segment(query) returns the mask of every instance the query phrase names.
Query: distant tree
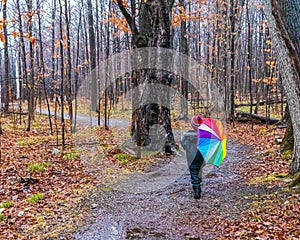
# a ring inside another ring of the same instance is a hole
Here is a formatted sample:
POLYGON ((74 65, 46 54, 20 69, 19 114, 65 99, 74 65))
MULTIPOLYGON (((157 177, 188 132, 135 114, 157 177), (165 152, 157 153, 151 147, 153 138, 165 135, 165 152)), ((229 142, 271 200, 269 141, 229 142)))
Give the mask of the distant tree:
POLYGON ((60 53, 60 75, 61 79, 60 88, 61 110, 61 118, 62 130, 61 128, 62 136, 62 149, 66 148, 65 147, 65 125, 64 102, 65 90, 64 92, 65 87, 64 68, 64 47, 63 43, 64 39, 63 30, 63 13, 62 0, 59 0, 60 18, 59 16, 60 41, 59 45, 60 53))
MULTIPOLYGON (((188 118, 188 100, 187 102, 188 96, 188 83, 187 79, 185 79, 181 76, 187 76, 188 67, 189 67, 185 61, 184 63, 180 63, 181 65, 180 70, 181 68, 180 79, 180 86, 181 96, 182 94, 180 105, 180 113, 178 117, 176 118, 179 120, 183 120, 181 119, 187 120, 188 118)), ((180 42, 179 51, 183 54, 188 55, 189 53, 188 45, 187 32, 187 22, 185 21, 181 21, 180 24, 180 42)), ((179 2, 183 10, 186 8, 186 4, 184 0, 180 0, 179 2)))
MULTIPOLYGON (((40 62, 39 73, 42 83, 45 99, 47 105, 48 115, 49 125, 51 134, 53 133, 53 129, 51 117, 50 105, 48 96, 46 83, 45 78, 45 71, 44 52, 43 42, 42 29, 42 18, 41 13, 42 12, 38 11, 38 33, 40 49, 40 53, 39 58, 40 62)), ((37 0, 37 6, 41 8, 41 4, 40 0, 37 0)))
POLYGON ((94 27, 93 7, 92 2, 91 0, 87 0, 88 12, 88 23, 89 41, 90 55, 89 53, 90 59, 91 81, 91 96, 92 106, 92 110, 95 111, 97 107, 97 98, 98 100, 97 91, 97 86, 95 70, 96 68, 96 43, 94 27))
POLYGON ((67 53, 66 64, 66 93, 65 93, 68 106, 68 112, 71 125, 72 125, 73 119, 73 107, 72 102, 73 98, 72 93, 72 66, 71 47, 71 41, 70 24, 69 7, 68 2, 70 2, 66 0, 64 1, 65 9, 64 9, 66 32, 65 36, 66 42, 66 49, 67 53))
POLYGON ((28 19, 28 23, 27 28, 28 28, 29 48, 29 75, 27 87, 28 91, 27 99, 28 109, 28 114, 27 131, 30 131, 31 127, 31 123, 34 119, 35 107, 34 101, 35 95, 35 86, 34 55, 34 46, 35 40, 33 34, 33 14, 34 16, 33 5, 32 0, 26 0, 27 10, 28 19))
POLYGON ((5 91, 4 112, 8 113, 9 109, 9 100, 10 102, 9 95, 10 97, 9 91, 10 87, 9 70, 9 55, 8 40, 7 23, 6 25, 7 19, 7 5, 6 1, 2 1, 3 5, 3 22, 4 22, 3 26, 3 30, 4 38, 2 38, 2 41, 4 45, 4 66, 5 64, 4 71, 4 83, 5 88, 4 89, 5 91))

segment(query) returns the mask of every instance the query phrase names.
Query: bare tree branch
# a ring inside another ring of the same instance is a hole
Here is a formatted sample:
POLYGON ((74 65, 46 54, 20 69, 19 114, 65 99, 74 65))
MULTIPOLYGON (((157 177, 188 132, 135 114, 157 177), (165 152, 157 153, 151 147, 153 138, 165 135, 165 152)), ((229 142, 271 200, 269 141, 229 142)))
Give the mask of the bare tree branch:
POLYGON ((120 9, 120 10, 125 18, 130 28, 133 33, 138 33, 138 29, 137 28, 134 20, 128 12, 122 3, 122 0, 117 0, 117 3, 120 9))

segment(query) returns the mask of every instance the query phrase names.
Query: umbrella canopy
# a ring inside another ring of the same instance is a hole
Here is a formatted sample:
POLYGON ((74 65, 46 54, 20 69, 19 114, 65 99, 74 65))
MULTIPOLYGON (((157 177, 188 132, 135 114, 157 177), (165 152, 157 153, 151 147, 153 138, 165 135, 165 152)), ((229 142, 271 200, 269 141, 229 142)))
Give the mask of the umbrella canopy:
POLYGON ((203 122, 198 128, 198 149, 201 153, 206 163, 211 164, 215 164, 213 165, 219 166, 226 155, 226 138, 222 124, 219 120, 215 120, 210 118, 205 118, 203 122))

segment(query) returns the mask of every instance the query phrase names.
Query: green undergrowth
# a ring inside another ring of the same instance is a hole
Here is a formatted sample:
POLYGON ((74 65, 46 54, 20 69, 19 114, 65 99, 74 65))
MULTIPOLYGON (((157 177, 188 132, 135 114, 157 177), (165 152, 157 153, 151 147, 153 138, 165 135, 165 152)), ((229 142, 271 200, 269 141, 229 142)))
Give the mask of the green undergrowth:
POLYGON ((281 159, 284 161, 290 161, 291 160, 293 155, 293 151, 291 150, 288 150, 284 151, 281 155, 281 159))
POLYGON ((128 163, 129 159, 130 161, 130 156, 127 154, 121 153, 119 153, 115 155, 115 159, 118 160, 119 163, 124 164, 128 163))
POLYGON ((113 111, 112 112, 112 116, 110 117, 115 118, 121 118, 130 119, 132 116, 132 110, 127 108, 124 108, 122 111, 122 107, 121 109, 117 109, 113 111))
POLYGON ((45 125, 45 116, 41 117, 38 117, 36 116, 35 122, 34 120, 31 124, 31 127, 37 130, 47 130, 49 129, 49 125, 45 125))
POLYGON ((267 176, 262 176, 253 178, 250 182, 249 181, 250 185, 255 184, 265 184, 278 181, 282 181, 284 179, 290 179, 291 177, 287 173, 283 173, 275 174, 272 173, 267 176))
POLYGON ((65 151, 63 154, 63 159, 68 160, 73 160, 79 158, 79 153, 74 150, 68 150, 70 151, 65 151))
POLYGON ((0 208, 9 208, 13 206, 14 204, 12 201, 8 200, 9 201, 5 201, 0 204, 0 208))
MULTIPOLYGON (((34 146, 38 145, 52 141, 56 141, 57 137, 57 136, 54 136, 51 135, 47 136, 32 136, 24 138, 20 138, 17 140, 17 144, 20 146, 24 147, 29 146, 34 146)), ((61 140, 61 136, 58 136, 58 141, 59 140, 61 140)))
POLYGON ((44 194, 42 193, 37 193, 32 195, 28 198, 28 202, 33 203, 37 203, 39 201, 44 199, 44 194))
MULTIPOLYGON (((258 115, 265 116, 266 112, 266 106, 259 106, 258 109, 258 115)), ((248 113, 250 112, 250 106, 242 106, 235 109, 238 111, 240 111, 248 113)), ((279 110, 278 113, 273 110, 272 111, 272 107, 271 109, 270 118, 281 118, 281 117, 279 110)), ((255 107, 252 107, 252 111, 254 111, 255 107)))
POLYGON ((51 163, 49 162, 42 162, 38 163, 33 163, 29 164, 28 169, 28 171, 35 172, 42 172, 46 171, 47 168, 51 166, 51 163))

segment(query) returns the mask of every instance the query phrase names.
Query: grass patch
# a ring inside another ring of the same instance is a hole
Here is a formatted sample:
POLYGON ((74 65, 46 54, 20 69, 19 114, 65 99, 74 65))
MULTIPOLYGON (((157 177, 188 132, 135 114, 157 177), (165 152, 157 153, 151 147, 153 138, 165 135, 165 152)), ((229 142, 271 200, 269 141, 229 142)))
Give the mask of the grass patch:
POLYGON ((50 127, 46 125, 42 122, 46 120, 44 120, 40 118, 37 119, 31 123, 31 127, 38 130, 46 130, 50 127))
POLYGON ((0 214, 0 221, 2 221, 6 218, 5 217, 1 212, 0 214))
POLYGON ((73 150, 69 150, 71 151, 67 151, 63 153, 63 159, 68 160, 73 160, 79 158, 79 154, 73 150))
POLYGON ((122 164, 126 164, 127 163, 129 159, 129 155, 127 154, 121 153, 119 153, 115 155, 115 159, 119 161, 118 162, 122 164))
POLYGON ((291 150, 288 150, 284 151, 281 155, 281 159, 284 161, 290 161, 291 160, 293 155, 293 151, 291 150))
POLYGON ((250 183, 251 184, 264 184, 269 182, 273 182, 282 180, 284 178, 288 177, 288 174, 284 173, 274 174, 273 173, 267 176, 256 177, 251 180, 250 183))
POLYGON ((267 129, 263 129, 265 128, 259 130, 260 135, 264 135, 263 136, 267 135, 268 132, 267 129))
POLYGON ((13 202, 11 201, 4 201, 6 202, 2 202, 0 205, 0 208, 9 208, 13 206, 13 202))
POLYGON ((28 146, 35 145, 40 142, 36 139, 38 138, 30 137, 30 138, 20 139, 17 140, 17 144, 20 146, 28 146))
POLYGON ((34 194, 29 197, 28 200, 30 203, 37 203, 39 201, 44 199, 44 194, 42 193, 36 193, 38 194, 34 194))
POLYGON ((35 172, 43 172, 52 164, 49 162, 43 162, 39 163, 31 163, 28 167, 28 171, 35 172))
MULTIPOLYGON (((270 113, 270 117, 273 118, 279 118, 281 117, 280 112, 279 110, 278 112, 273 108, 271 106, 270 113)), ((265 116, 266 112, 266 106, 259 106, 258 109, 258 115, 265 116)), ((235 109, 238 111, 240 111, 249 113, 250 111, 250 106, 242 106, 235 109)), ((253 106, 252 111, 254 111, 255 107, 256 106, 253 106)), ((245 103, 247 103, 246 101, 245 103)))
MULTIPOLYGON (((56 140, 56 136, 48 135, 50 136, 33 136, 25 138, 21 138, 17 140, 17 144, 20 146, 26 147, 27 146, 31 146, 40 145, 38 144, 46 143, 50 141, 56 140)), ((60 137, 61 139, 61 136, 60 137)))
POLYGON ((127 108, 124 108, 124 110, 120 109, 117 109, 112 112, 112 117, 115 118, 120 118, 131 119, 132 115, 132 110, 127 108))

